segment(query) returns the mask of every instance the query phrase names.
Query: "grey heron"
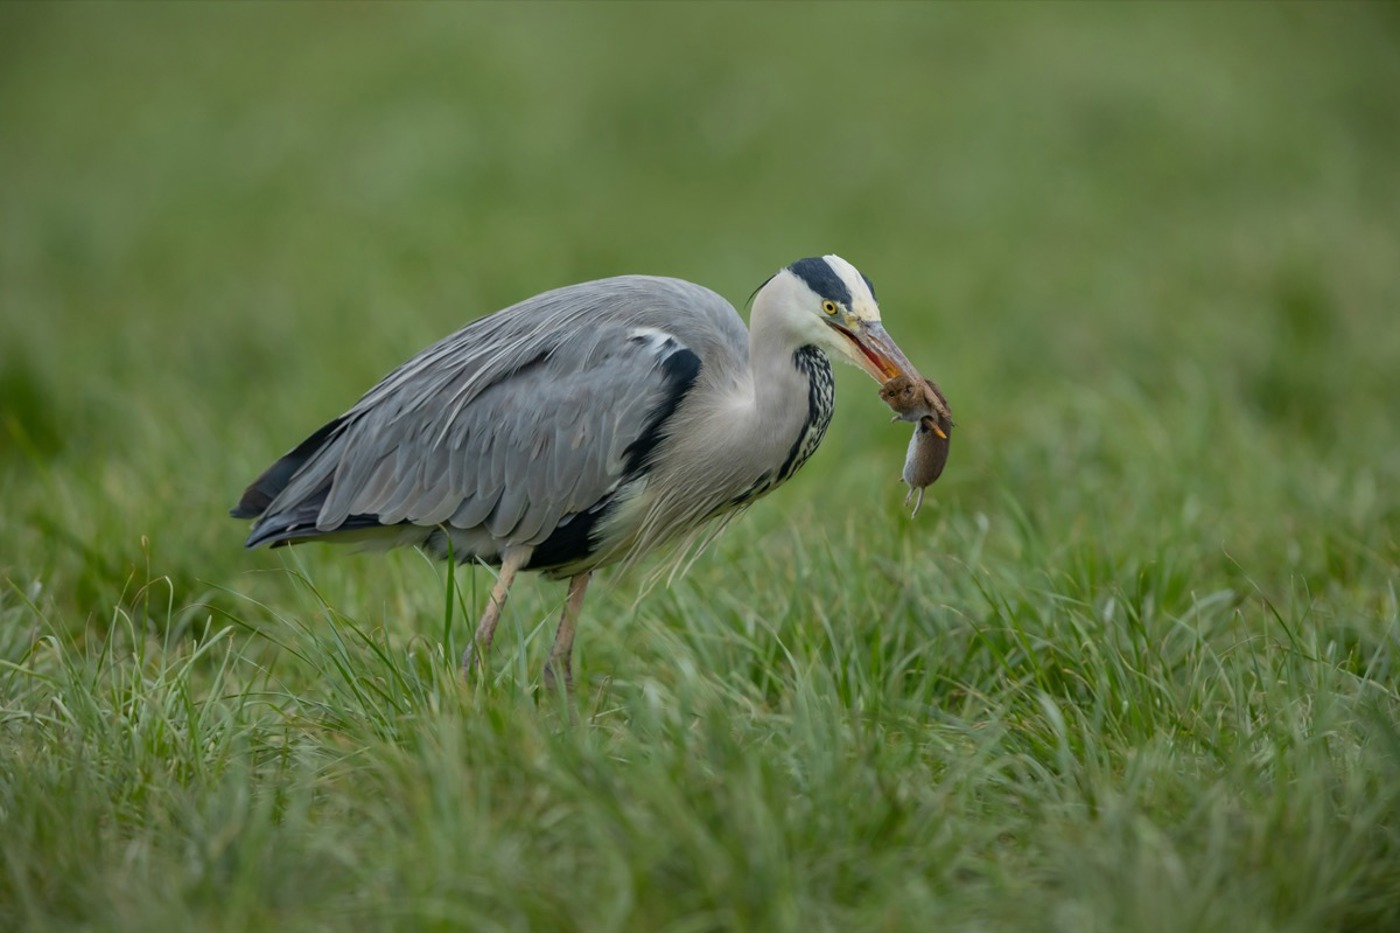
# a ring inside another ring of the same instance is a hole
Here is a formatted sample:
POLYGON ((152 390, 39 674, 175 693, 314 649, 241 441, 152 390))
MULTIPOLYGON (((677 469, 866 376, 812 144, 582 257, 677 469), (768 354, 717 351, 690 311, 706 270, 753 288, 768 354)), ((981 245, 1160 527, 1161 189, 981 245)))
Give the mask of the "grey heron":
POLYGON ((572 687, 571 658, 575 627, 591 574, 602 566, 638 558, 750 504, 793 476, 819 446, 833 413, 834 383, 828 355, 855 365, 880 382, 917 373, 883 327, 872 284, 853 265, 834 255, 795 261, 768 279, 752 297, 749 329, 729 302, 707 288, 675 278, 628 275, 557 288, 473 321, 395 369, 348 410, 311 434, 249 485, 231 515, 255 520, 246 547, 318 540, 423 548, 431 554, 500 568, 462 665, 479 665, 491 642, 510 587, 519 571, 538 571, 570 585, 544 674, 545 684, 572 687))

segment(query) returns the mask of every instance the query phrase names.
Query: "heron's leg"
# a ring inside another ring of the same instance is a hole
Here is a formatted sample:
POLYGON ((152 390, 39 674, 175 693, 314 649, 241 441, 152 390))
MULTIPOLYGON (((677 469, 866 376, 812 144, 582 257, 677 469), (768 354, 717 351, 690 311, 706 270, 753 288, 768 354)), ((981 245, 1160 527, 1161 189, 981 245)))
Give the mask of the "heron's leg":
POLYGON ((490 647, 511 585, 517 573, 528 561, 531 554, 531 548, 508 549, 503 555, 500 570, 476 630, 473 640, 463 652, 462 667, 465 673, 471 673, 474 668, 480 668, 484 657, 490 647))
POLYGON ((573 686, 571 667, 572 647, 576 624, 591 576, 591 572, 585 572, 571 578, 566 602, 551 650, 549 659, 544 669, 544 686, 547 691, 553 692, 558 678, 562 677, 566 690, 571 694, 573 686))

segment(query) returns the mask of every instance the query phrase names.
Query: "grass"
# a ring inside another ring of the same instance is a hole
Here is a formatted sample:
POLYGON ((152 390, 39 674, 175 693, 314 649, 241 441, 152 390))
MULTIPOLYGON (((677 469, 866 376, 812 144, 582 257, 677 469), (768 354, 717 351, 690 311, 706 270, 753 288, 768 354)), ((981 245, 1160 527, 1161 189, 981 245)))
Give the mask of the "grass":
POLYGON ((1400 927, 1400 349, 1400 221, 1400 22, 1391 6, 872 6, 19 6, 0 9, 0 929, 265 929, 1359 931, 1400 927), (490 581, 407 552, 378 558, 313 547, 248 554, 225 510, 256 471, 417 349, 472 317, 549 286, 631 270, 702 280, 737 302, 785 261, 840 251, 877 281, 889 329, 948 393, 960 421, 949 468, 916 521, 904 515, 897 476, 906 440, 858 373, 840 373, 838 414, 821 452, 799 477, 752 510, 671 587, 609 574, 593 587, 579 636, 577 724, 537 686, 563 587, 527 580, 510 603, 485 683, 463 684, 452 662, 490 581))

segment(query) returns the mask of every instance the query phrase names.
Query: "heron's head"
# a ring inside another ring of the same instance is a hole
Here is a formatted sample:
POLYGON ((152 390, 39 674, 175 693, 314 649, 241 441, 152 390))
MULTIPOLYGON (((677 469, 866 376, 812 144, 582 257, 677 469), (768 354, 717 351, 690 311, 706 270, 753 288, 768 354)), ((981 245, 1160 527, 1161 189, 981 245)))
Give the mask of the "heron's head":
POLYGON ((754 312, 777 320, 799 340, 860 368, 882 383, 899 375, 915 375, 915 370, 884 328, 871 282, 850 263, 835 254, 822 257, 801 259, 784 268, 760 288, 754 299, 754 312))

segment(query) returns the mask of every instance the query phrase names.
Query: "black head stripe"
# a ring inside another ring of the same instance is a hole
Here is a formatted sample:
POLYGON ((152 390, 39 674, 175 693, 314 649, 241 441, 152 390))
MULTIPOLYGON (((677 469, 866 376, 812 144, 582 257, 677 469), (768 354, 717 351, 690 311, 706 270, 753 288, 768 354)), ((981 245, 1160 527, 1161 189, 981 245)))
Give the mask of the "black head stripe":
POLYGON ((861 276, 864 281, 872 299, 877 300, 873 283, 868 277, 861 273, 861 276))
POLYGON ((801 279, 817 294, 824 299, 831 299, 849 308, 852 302, 852 296, 845 283, 825 260, 820 258, 805 258, 792 263, 788 268, 801 279))

